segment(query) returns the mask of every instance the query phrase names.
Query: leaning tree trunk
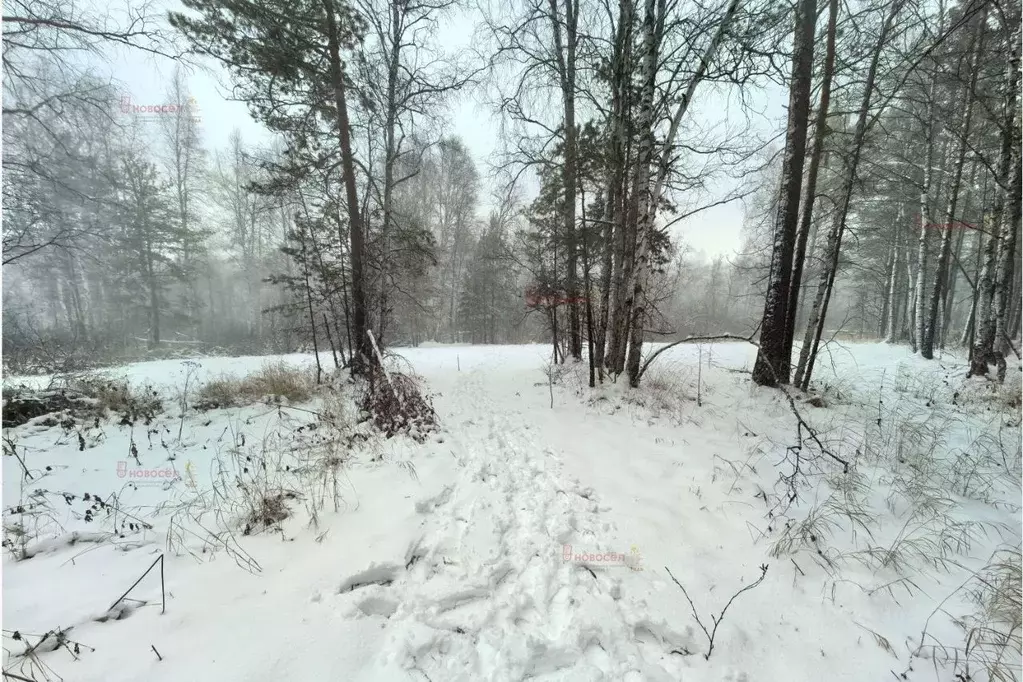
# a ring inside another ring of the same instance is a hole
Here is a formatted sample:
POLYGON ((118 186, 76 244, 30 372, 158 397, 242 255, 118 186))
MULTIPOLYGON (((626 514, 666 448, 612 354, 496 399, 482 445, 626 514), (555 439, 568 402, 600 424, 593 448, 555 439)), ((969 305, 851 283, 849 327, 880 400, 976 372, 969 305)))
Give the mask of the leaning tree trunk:
POLYGON ((829 0, 829 11, 825 58, 814 140, 801 206, 801 210, 792 265, 792 273, 787 312, 785 346, 790 357, 792 351, 804 269, 807 258, 807 247, 809 238, 813 229, 813 218, 817 189, 817 184, 821 162, 824 155, 825 140, 829 131, 827 123, 835 60, 838 5, 838 0, 829 0))
MULTIPOLYGON (((633 273, 634 286, 630 288, 633 304, 643 306, 639 311, 631 310, 628 368, 631 386, 638 386, 641 375, 640 363, 645 323, 645 293, 650 273, 650 254, 645 252, 640 259, 640 246, 648 250, 652 236, 657 210, 670 168, 674 143, 681 122, 693 100, 698 85, 705 79, 709 64, 716 53, 739 6, 740 0, 731 0, 714 35, 673 114, 669 127, 661 146, 656 176, 651 189, 649 181, 649 162, 644 173, 648 180, 637 189, 646 208, 638 214, 642 224, 638 228, 636 268, 633 273)), ((651 39, 651 50, 647 51, 645 58, 652 58, 652 63, 645 62, 644 69, 648 84, 653 87, 658 62, 659 40, 656 26, 650 26, 648 35, 651 39)), ((646 122, 640 121, 640 132, 642 136, 650 135, 652 144, 654 115, 651 109, 646 122)), ((648 0, 647 7, 652 10, 652 0, 648 0)), ((665 4, 662 0, 660 7, 663 14, 665 4)))
MULTIPOLYGON (((760 344, 752 375, 753 382, 763 386, 774 386, 789 383, 791 358, 791 345, 787 345, 789 319, 794 316, 799 291, 790 292, 793 273, 793 252, 797 249, 796 236, 799 220, 799 207, 810 105, 816 13, 816 0, 800 0, 797 4, 785 156, 783 161, 781 186, 775 224, 770 274, 761 324, 760 344)), ((816 142, 814 152, 819 153, 816 142)))
POLYGON ((837 271, 842 240, 853 192, 857 184, 857 170, 868 125, 872 95, 881 53, 896 18, 906 0, 894 0, 888 13, 873 51, 864 87, 864 91, 852 140, 839 201, 828 236, 824 260, 813 305, 807 323, 806 332, 793 382, 805 391, 808 387, 827 314, 827 310, 837 271))

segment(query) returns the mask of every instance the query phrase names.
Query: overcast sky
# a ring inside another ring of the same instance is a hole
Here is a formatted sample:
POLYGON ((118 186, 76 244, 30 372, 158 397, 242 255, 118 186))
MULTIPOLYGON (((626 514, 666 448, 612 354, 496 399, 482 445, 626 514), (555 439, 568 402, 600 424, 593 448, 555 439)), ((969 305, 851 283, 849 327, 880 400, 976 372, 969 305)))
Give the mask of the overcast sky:
MULTIPOLYGON (((246 144, 269 144, 270 133, 250 116, 244 103, 229 100, 229 87, 224 70, 211 64, 211 73, 195 70, 188 73, 188 86, 199 108, 205 147, 211 151, 226 148, 232 130, 239 129, 246 144)), ((734 202, 728 205, 712 208, 678 225, 674 231, 697 253, 709 258, 718 255, 731 256, 739 249, 744 212, 743 202, 734 202)), ((175 65, 172 61, 143 55, 136 51, 118 51, 109 64, 112 74, 135 105, 165 104, 167 88, 172 81, 175 65)), ((491 156, 498 147, 497 135, 499 123, 478 95, 466 94, 452 102, 447 118, 450 123, 449 133, 461 137, 474 156, 484 178, 488 178, 491 156)), ((445 19, 438 33, 439 45, 452 52, 469 46, 473 36, 474 18, 465 12, 445 19)), ((785 94, 776 90, 754 95, 763 116, 758 125, 763 135, 778 129, 785 112, 785 94)), ((740 115, 723 96, 714 95, 695 115, 702 124, 715 124, 740 115)), ((489 183, 480 198, 489 202, 492 187, 489 183)), ((723 196, 731 189, 731 184, 713 188, 723 196)), ((552 101, 551 106, 560 108, 558 101, 552 101)), ((485 213, 489 206, 480 208, 485 213)))

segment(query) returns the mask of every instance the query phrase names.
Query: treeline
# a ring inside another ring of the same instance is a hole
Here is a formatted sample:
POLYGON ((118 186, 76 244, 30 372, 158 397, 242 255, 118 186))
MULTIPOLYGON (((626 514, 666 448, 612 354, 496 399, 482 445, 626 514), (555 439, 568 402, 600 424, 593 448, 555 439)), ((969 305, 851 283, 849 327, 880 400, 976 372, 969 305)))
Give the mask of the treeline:
POLYGON ((8 23, 4 68, 4 357, 200 346, 255 351, 316 348, 361 372, 377 363, 376 346, 432 341, 489 343, 546 340, 556 361, 587 359, 593 382, 623 374, 639 385, 645 341, 722 334, 760 339, 755 381, 809 385, 816 354, 832 335, 846 331, 910 344, 928 359, 944 344, 969 347, 975 374, 1002 373, 1020 326, 1019 0, 867 0, 850 7, 834 1, 704 0, 682 3, 653 0, 518 0, 474 7, 477 28, 472 51, 447 52, 437 32, 458 7, 428 0, 189 0, 164 23, 116 27, 105 16, 30 1, 8 23), (71 53, 101 54, 113 44, 185 61, 200 56, 226 68, 237 96, 272 134, 273 146, 257 149, 235 136, 226 150, 206 151, 182 75, 168 87, 167 109, 146 124, 118 114, 119 93, 84 70, 71 53), (674 236, 676 226, 719 204, 747 200, 746 242, 734 259, 697 262, 674 236), (493 197, 466 147, 447 128, 449 105, 471 89, 501 116, 493 197), (785 134, 774 139, 756 127, 764 87, 789 93, 785 134))
MULTIPOLYGON (((317 348, 347 363, 359 347, 356 316, 380 345, 440 342, 522 342, 535 336, 521 297, 524 284, 511 252, 519 212, 511 203, 483 219, 480 172, 464 143, 446 133, 443 119, 449 100, 469 82, 452 58, 438 53, 426 38, 445 5, 369 3, 347 9, 333 30, 348 60, 344 77, 354 92, 347 116, 360 239, 354 240, 344 164, 339 162, 337 101, 305 72, 311 69, 330 81, 330 67, 315 62, 331 47, 281 41, 274 65, 244 84, 253 112, 274 134, 275 143, 265 149, 244 141, 236 130, 223 150, 204 146, 202 117, 180 68, 161 101, 146 109, 71 54, 78 49, 103 58, 117 45, 183 60, 173 31, 112 27, 114 17, 78 11, 73 4, 27 3, 8 27, 5 55, 4 143, 3 348, 8 369, 71 369, 100 361, 155 354, 221 351, 258 353, 317 348), (274 69, 292 69, 290 83, 274 69)), ((172 19, 182 35, 196 37, 209 26, 192 13, 172 19)), ((191 10, 217 12, 215 4, 192 3, 191 10)), ((235 28, 219 26, 223 46, 235 28)), ((289 13, 292 4, 283 2, 276 17, 289 13)), ((322 6, 304 8, 322 18, 322 6)))

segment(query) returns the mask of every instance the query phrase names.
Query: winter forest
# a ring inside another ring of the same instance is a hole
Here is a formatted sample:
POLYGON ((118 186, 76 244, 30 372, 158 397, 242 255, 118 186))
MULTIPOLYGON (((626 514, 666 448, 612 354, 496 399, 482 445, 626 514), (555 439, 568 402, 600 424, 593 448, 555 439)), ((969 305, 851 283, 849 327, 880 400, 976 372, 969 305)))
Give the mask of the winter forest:
POLYGON ((380 344, 550 342, 557 360, 591 357, 598 375, 626 373, 638 385, 642 342, 724 334, 762 339, 756 382, 808 384, 820 345, 837 336, 909 344, 927 359, 937 347, 968 347, 977 374, 1012 350, 1020 327, 1017 20, 1013 3, 862 3, 854 5, 760 2, 499 3, 474 9, 449 2, 357 2, 350 5, 189 2, 166 22, 150 7, 106 14, 29 1, 6 24, 4 50, 4 355, 8 368, 72 370, 98 358, 135 358, 183 351, 262 352, 329 348, 343 365, 362 352, 370 329, 380 344), (273 135, 271 145, 255 146, 237 131, 211 149, 187 74, 194 65, 222 65, 231 91, 273 135), (117 47, 179 60, 160 106, 132 104, 130 93, 87 64, 117 47), (730 255, 696 258, 673 226, 729 201, 745 205, 741 244, 730 255), (476 160, 444 119, 452 101, 470 96, 499 116, 495 157, 476 160), (437 43, 438 27, 454 12, 469 12, 475 23, 471 46, 452 55, 437 43), (788 93, 787 120, 780 131, 755 123, 768 90, 788 93), (801 351, 791 370, 786 359, 798 339, 801 351), (332 29, 322 19, 331 10, 339 15, 332 29))
POLYGON ((1023 680, 1020 403, 1023 300, 1021 0, 11 0, 2 17, 2 258, 4 679, 225 679, 604 680, 1023 680), (218 639, 251 624, 253 654, 218 639), (279 642, 263 609, 288 623, 279 642))

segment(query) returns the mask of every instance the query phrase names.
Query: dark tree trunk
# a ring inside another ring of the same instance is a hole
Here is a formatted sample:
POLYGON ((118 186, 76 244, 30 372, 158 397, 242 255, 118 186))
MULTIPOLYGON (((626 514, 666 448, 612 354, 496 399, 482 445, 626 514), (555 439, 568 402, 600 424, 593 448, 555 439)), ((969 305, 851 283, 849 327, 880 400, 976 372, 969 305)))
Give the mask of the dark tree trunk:
POLYGON ((791 357, 800 298, 803 274, 807 253, 807 245, 812 229, 818 177, 826 139, 829 131, 827 122, 830 105, 831 86, 833 78, 836 47, 838 0, 829 0, 829 10, 825 57, 813 148, 807 173, 806 185, 800 209, 799 226, 797 234, 788 302, 786 326, 785 355, 791 357))
POLYGON ((582 351, 581 338, 581 326, 578 301, 578 253, 576 231, 577 157, 577 133, 575 123, 575 98, 577 23, 578 18, 576 0, 565 0, 564 41, 557 0, 549 0, 556 56, 564 109, 564 165, 563 169, 564 209, 564 222, 566 253, 566 294, 568 299, 569 335, 569 349, 573 359, 580 360, 582 351))
POLYGON ((968 62, 970 71, 968 82, 963 91, 963 99, 965 103, 959 134, 959 142, 953 168, 938 260, 929 302, 927 321, 920 343, 920 355, 927 359, 932 359, 937 333, 941 297, 947 283, 949 263, 951 256, 953 230, 960 228, 956 223, 958 203, 969 140, 977 79, 986 23, 986 9, 981 11, 976 26, 971 46, 972 59, 968 62))
POLYGON ((816 0, 799 0, 797 6, 785 156, 783 161, 781 189, 775 224, 770 276, 761 325, 760 345, 752 375, 753 381, 759 385, 772 386, 789 382, 791 357, 790 337, 788 333, 790 294, 793 272, 793 257, 795 248, 810 105, 816 11, 816 0))
POLYGON ((827 310, 837 271, 842 239, 853 193, 857 183, 857 170, 868 126, 872 96, 881 53, 890 33, 894 22, 906 0, 894 0, 888 12, 872 54, 856 124, 851 142, 839 199, 828 235, 826 251, 813 306, 811 310, 795 376, 794 383, 804 390, 808 387, 827 314, 827 310))
POLYGON ((329 69, 337 113, 337 130, 341 151, 343 175, 349 221, 349 234, 352 281, 352 332, 355 337, 353 343, 352 372, 357 375, 368 373, 377 363, 370 343, 363 273, 364 241, 356 184, 355 170, 350 138, 350 131, 343 66, 340 55, 339 31, 333 0, 323 0, 328 35, 329 69))

